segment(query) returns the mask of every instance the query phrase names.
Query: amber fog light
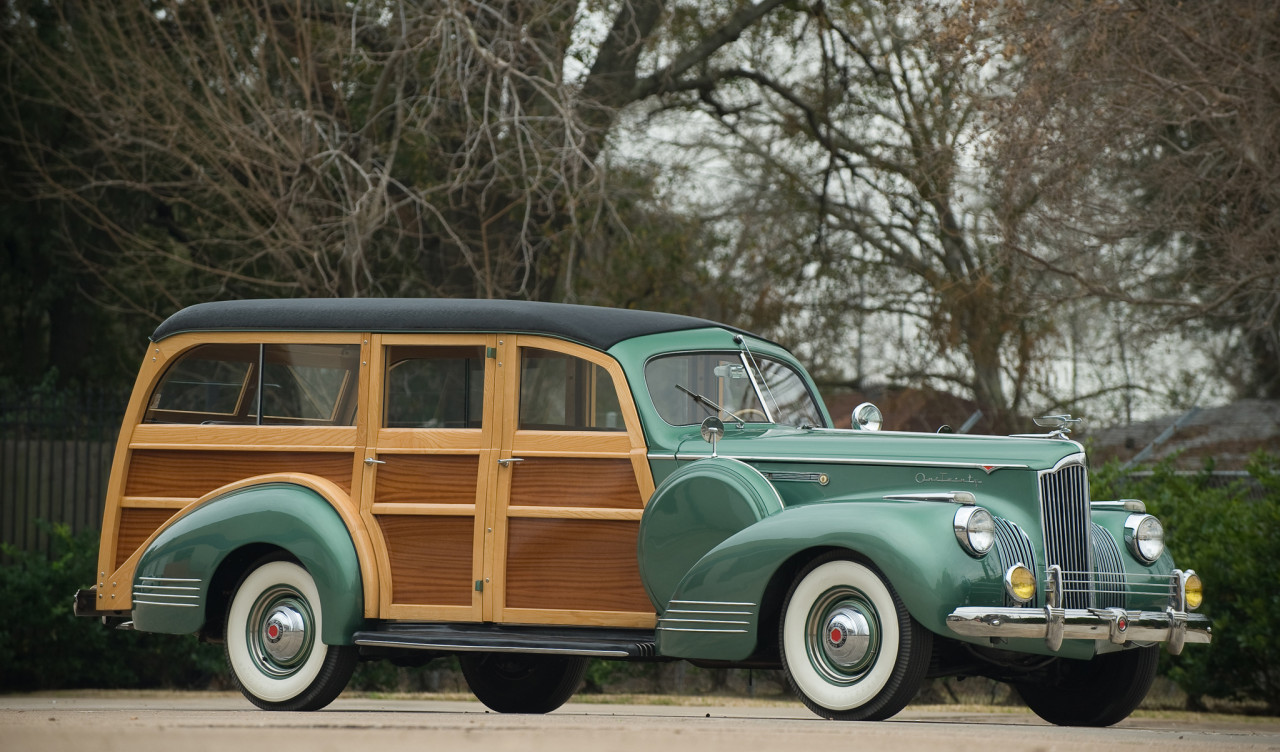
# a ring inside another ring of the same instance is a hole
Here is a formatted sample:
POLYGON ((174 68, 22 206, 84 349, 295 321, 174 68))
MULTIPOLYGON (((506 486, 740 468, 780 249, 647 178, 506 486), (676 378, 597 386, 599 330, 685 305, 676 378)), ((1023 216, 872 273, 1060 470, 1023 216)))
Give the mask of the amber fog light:
POLYGON ((1036 591, 1036 583, 1034 575, 1025 565, 1018 563, 1009 568, 1005 573, 1004 580, 1006 589, 1012 598, 1019 603, 1026 603, 1032 600, 1036 591))
POLYGON ((1184 580, 1183 584, 1186 609, 1191 610, 1199 608, 1203 601, 1202 582, 1200 577, 1192 571, 1188 571, 1184 576, 1184 580))

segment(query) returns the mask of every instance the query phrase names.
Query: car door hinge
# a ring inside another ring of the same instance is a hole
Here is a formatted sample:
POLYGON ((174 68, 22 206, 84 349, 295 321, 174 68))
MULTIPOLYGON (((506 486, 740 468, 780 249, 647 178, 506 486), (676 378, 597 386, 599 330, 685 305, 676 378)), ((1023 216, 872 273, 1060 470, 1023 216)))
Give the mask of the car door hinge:
POLYGON ((495 359, 497 355, 497 347, 486 347, 486 358, 495 359))
POLYGON ((475 580, 475 591, 482 592, 484 588, 484 580, 475 580))

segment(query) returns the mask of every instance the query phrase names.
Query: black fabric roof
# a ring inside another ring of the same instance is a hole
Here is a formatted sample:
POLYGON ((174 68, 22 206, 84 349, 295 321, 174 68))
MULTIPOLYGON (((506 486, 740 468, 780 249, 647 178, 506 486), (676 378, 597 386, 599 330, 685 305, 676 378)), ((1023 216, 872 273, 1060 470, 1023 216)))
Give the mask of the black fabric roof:
POLYGON ((150 338, 157 342, 174 334, 197 331, 263 331, 270 330, 392 332, 488 332, 545 334, 565 338, 604 350, 625 339, 655 333, 711 327, 740 331, 705 319, 666 313, 527 301, 393 298, 320 298, 223 301, 199 304, 178 311, 160 324, 150 338))

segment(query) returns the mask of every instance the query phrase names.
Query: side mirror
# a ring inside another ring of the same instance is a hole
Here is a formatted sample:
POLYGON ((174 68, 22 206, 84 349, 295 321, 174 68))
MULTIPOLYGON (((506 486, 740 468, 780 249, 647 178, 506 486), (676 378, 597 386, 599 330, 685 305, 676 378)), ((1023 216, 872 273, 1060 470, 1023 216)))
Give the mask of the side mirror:
POLYGON ((712 450, 712 457, 717 456, 717 444, 719 440, 724 434, 725 430, 723 422, 715 416, 705 418, 701 425, 701 435, 704 440, 711 444, 712 450))

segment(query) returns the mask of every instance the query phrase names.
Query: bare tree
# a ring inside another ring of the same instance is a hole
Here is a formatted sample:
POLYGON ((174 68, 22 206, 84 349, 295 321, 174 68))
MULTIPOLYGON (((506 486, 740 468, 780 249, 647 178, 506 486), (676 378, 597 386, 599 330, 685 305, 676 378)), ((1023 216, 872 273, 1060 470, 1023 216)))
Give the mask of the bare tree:
MULTIPOLYGON (((736 5, 697 36, 685 35, 681 54, 669 61, 646 56, 666 27, 661 0, 628 0, 588 6, 573 0, 446 0, 440 3, 243 0, 106 3, 69 1, 61 3, 17 2, 7 5, 1 47, 9 73, 33 84, 9 90, 3 105, 16 128, 0 138, 23 152, 33 195, 65 207, 94 232, 62 231, 80 262, 96 271, 114 303, 160 313, 194 300, 246 295, 448 295, 574 299, 591 287, 580 275, 602 266, 603 236, 622 244, 633 240, 614 201, 603 154, 620 108, 662 91, 672 74, 709 57, 781 2, 736 5), (60 114, 71 139, 50 138, 23 116, 41 106, 60 114)), ((629 196, 645 181, 624 175, 629 196)))
POLYGON ((744 234, 738 256, 746 260, 743 288, 769 291, 774 301, 794 300, 799 329, 825 343, 848 341, 848 328, 880 327, 875 353, 894 378, 947 384, 971 392, 988 415, 1023 409, 1039 375, 1032 369, 1053 327, 1050 279, 1008 246, 982 163, 986 142, 985 102, 996 90, 1001 47, 990 36, 990 3, 945 4, 849 0, 790 9, 744 39, 740 57, 701 67, 675 82, 664 104, 678 111, 699 111, 716 124, 724 168, 736 174, 740 221, 757 230, 744 234), (750 273, 770 269, 767 281, 750 273))
POLYGON ((1071 276, 1091 296, 1147 307, 1161 327, 1207 324, 1233 345, 1221 349, 1220 369, 1247 395, 1280 397, 1280 132, 1280 7, 1268 0, 1240 0, 1229 3, 1172 3, 1138 0, 1101 4, 1081 0, 1012 4, 1015 12, 1001 19, 1005 36, 1021 56, 1017 96, 1006 101, 999 115, 1000 165, 1009 207, 1028 207, 1016 221, 1016 246, 1048 267, 1071 276))

